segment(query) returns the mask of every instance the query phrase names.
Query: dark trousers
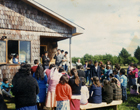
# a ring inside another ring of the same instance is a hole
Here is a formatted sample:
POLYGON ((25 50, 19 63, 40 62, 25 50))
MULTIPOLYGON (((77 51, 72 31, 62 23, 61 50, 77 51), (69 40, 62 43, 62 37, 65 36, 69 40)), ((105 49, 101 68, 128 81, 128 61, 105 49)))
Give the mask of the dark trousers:
POLYGON ((127 87, 122 86, 121 89, 122 87, 122 99, 124 103, 127 99, 127 87))

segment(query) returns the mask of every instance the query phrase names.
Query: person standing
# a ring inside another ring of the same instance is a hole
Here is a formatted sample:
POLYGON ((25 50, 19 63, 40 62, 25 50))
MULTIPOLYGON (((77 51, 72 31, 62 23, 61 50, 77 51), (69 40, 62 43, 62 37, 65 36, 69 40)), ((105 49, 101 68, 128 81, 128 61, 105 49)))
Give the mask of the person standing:
POLYGON ((48 108, 52 108, 53 110, 55 106, 56 108, 56 93, 55 95, 56 86, 59 82, 60 79, 62 75, 63 74, 59 73, 57 67, 53 67, 51 70, 51 72, 48 78, 48 85, 49 83, 48 90, 46 100, 46 107, 48 108))
POLYGON ((77 70, 79 78, 80 77, 84 77, 85 79, 85 75, 86 76, 84 71, 83 70, 83 66, 81 64, 79 67, 78 65, 78 70, 77 70))
POLYGON ((87 83, 89 80, 89 85, 90 85, 92 81, 91 82, 92 74, 91 74, 93 71, 93 65, 94 67, 93 62, 94 61, 90 60, 89 61, 87 68, 87 75, 88 77, 86 81, 87 83))
POLYGON ((101 75, 101 70, 99 66, 98 67, 98 62, 96 61, 95 60, 94 65, 92 68, 93 68, 93 72, 91 73, 92 75, 92 77, 97 76, 99 79, 100 81, 101 75))
POLYGON ((88 61, 85 61, 84 70, 86 79, 86 83, 87 82, 89 78, 88 71, 88 61))
POLYGON ((125 71, 126 70, 122 69, 120 71, 121 78, 121 82, 122 94, 122 99, 124 103, 127 99, 127 77, 125 75, 125 71))
POLYGON ((48 51, 46 51, 45 54, 42 59, 43 66, 44 70, 49 68, 50 58, 48 56, 48 51))
POLYGON ((108 71, 106 73, 107 80, 110 80, 109 76, 111 76, 109 75, 113 73, 111 67, 111 65, 107 65, 107 69, 108 71))
POLYGON ((71 76, 69 80, 69 85, 71 86, 72 90, 72 97, 70 103, 70 110, 80 110, 80 104, 81 94, 81 90, 82 82, 78 75, 77 71, 74 67, 71 71, 71 76))
POLYGON ((59 52, 55 55, 54 60, 55 58, 55 63, 57 66, 61 66, 61 64, 64 58, 64 56, 65 55, 61 54, 61 50, 59 49, 56 51, 59 52))
POLYGON ((38 84, 35 78, 33 78, 30 74, 31 70, 31 66, 28 64, 24 64, 19 70, 19 72, 15 74, 15 75, 12 81, 13 86, 11 90, 13 94, 14 96, 15 94, 15 98, 16 110, 37 110, 36 100, 36 96, 39 92, 39 89, 38 84))
POLYGON ((31 69, 31 74, 32 76, 35 71, 36 73, 36 70, 39 64, 39 62, 36 58, 36 60, 34 60, 34 65, 31 69))
POLYGON ((68 55, 68 52, 66 50, 62 64, 63 67, 66 72, 68 71, 69 61, 69 59, 67 55, 68 55))
POLYGON ((69 77, 68 79, 67 75, 62 75, 60 79, 59 84, 57 84, 55 94, 56 92, 56 97, 57 105, 56 110, 70 110, 70 101, 72 96, 72 92, 71 87, 67 84, 69 80, 69 77))
POLYGON ((38 66, 35 73, 33 73, 33 77, 37 80, 39 88, 39 94, 37 96, 37 104, 39 110, 39 103, 41 103, 41 109, 43 109, 46 97, 46 90, 47 78, 46 74, 45 74, 42 66, 38 65, 38 66))
POLYGON ((78 66, 82 65, 81 60, 79 58, 77 63, 76 61, 76 69, 78 69, 78 66))

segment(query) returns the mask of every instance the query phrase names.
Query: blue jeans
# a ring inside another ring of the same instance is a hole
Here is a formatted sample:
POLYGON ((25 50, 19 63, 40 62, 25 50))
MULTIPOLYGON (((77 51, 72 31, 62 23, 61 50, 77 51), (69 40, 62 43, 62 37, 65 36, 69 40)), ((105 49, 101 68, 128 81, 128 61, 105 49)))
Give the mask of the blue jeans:
POLYGON ((122 86, 121 89, 122 87, 122 98, 123 102, 127 100, 127 87, 122 86))
POLYGON ((68 71, 68 67, 65 63, 65 65, 62 65, 65 71, 67 72, 68 71))

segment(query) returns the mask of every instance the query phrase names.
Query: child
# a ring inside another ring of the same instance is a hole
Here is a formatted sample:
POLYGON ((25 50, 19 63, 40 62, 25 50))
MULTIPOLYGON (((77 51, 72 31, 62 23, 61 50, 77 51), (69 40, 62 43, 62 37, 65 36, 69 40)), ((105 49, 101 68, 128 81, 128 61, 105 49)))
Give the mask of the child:
POLYGON ((118 88, 120 88, 120 82, 115 76, 114 78, 114 74, 110 74, 110 76, 109 76, 111 80, 110 81, 114 80, 116 85, 117 85, 118 88))
POLYGON ((68 75, 63 75, 60 79, 59 84, 57 84, 55 94, 56 92, 56 97, 57 105, 56 110, 70 110, 70 102, 72 94, 72 92, 71 87, 67 84, 69 80, 70 79, 66 76, 68 75))
POLYGON ((82 105, 86 105, 88 103, 89 93, 87 86, 85 86, 85 82, 86 84, 85 79, 84 77, 81 77, 82 84, 81 91, 81 98, 80 102, 82 105))
POLYGON ((102 94, 102 98, 103 102, 107 102, 107 104, 111 103, 113 100, 113 89, 110 85, 109 81, 108 80, 104 80, 103 83, 102 94))
POLYGON ((115 70, 117 69, 113 70, 114 77, 117 78, 121 83, 120 77, 117 70, 115 70))
POLYGON ((135 86, 134 84, 133 86, 130 90, 130 94, 134 95, 138 95, 137 88, 136 84, 135 86))
POLYGON ((127 77, 125 75, 125 71, 126 70, 122 69, 120 71, 121 78, 121 82, 122 94, 122 98, 123 102, 127 100, 127 77))
POLYGON ((11 99, 12 97, 12 95, 10 93, 12 85, 13 84, 8 83, 8 79, 7 78, 3 78, 3 82, 1 86, 2 94, 4 94, 10 97, 11 99))
POLYGON ((89 96, 90 94, 89 102, 92 103, 102 103, 102 91, 100 82, 98 77, 94 76, 93 79, 93 84, 90 89, 90 90, 89 94, 90 92, 89 96))

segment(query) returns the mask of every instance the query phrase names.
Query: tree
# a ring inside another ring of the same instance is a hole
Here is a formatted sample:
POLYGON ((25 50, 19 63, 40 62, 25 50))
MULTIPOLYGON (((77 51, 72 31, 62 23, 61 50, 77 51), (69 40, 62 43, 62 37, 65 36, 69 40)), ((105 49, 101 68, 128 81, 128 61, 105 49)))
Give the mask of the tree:
POLYGON ((130 62, 135 63, 136 63, 136 64, 140 61, 135 57, 128 57, 128 63, 132 63, 130 62))
POLYGON ((134 55, 139 61, 139 65, 140 63, 140 47, 138 46, 134 53, 134 55))
POLYGON ((119 53, 119 57, 123 58, 123 64, 128 64, 128 57, 130 57, 132 55, 130 54, 129 53, 125 48, 122 48, 121 52, 119 53))

